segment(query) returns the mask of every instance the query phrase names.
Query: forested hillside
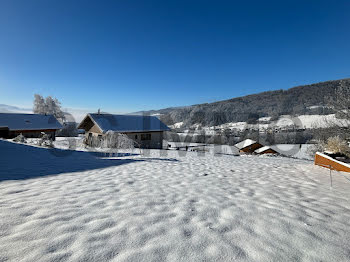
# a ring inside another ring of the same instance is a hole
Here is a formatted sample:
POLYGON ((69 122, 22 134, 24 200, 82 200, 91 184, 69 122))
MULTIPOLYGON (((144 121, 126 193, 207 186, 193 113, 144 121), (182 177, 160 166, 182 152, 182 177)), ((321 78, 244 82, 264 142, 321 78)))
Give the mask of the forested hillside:
POLYGON ((291 88, 287 90, 281 90, 265 92, 213 103, 209 103, 177 108, 170 108, 145 112, 151 114, 161 114, 160 118, 164 122, 169 125, 179 122, 184 122, 184 126, 189 126, 195 124, 200 124, 203 126, 213 126, 231 122, 247 121, 252 122, 261 117, 269 116, 276 119, 280 115, 322 114, 327 114, 332 113, 332 109, 328 107, 328 100, 334 93, 335 89, 339 86, 341 81, 345 85, 350 86, 350 79, 343 79, 318 83, 291 88))

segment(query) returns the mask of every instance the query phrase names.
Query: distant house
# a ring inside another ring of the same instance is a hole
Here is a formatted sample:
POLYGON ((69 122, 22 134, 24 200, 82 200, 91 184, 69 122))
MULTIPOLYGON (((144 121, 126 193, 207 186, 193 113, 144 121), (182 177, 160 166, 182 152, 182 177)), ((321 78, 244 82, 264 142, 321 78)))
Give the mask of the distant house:
POLYGON ((28 138, 37 138, 41 136, 43 132, 51 136, 52 139, 55 139, 55 132, 63 127, 62 126, 53 115, 30 114, 16 113, 0 113, 0 137, 5 138, 13 138, 21 134, 28 138))
POLYGON ((265 146, 261 147, 255 150, 254 153, 259 154, 278 154, 278 152, 268 146, 265 146))
POLYGON ((84 129, 86 137, 89 141, 93 136, 98 136, 102 138, 107 131, 112 131, 125 134, 131 139, 135 141, 135 145, 144 148, 162 149, 163 143, 163 131, 167 131, 171 130, 155 116, 131 115, 117 115, 98 113, 88 114, 79 125, 77 129, 84 129))
POLYGON ((244 153, 252 153, 259 148, 263 147, 264 146, 255 141, 250 139, 247 139, 243 141, 236 144, 235 145, 239 150, 239 152, 244 153))

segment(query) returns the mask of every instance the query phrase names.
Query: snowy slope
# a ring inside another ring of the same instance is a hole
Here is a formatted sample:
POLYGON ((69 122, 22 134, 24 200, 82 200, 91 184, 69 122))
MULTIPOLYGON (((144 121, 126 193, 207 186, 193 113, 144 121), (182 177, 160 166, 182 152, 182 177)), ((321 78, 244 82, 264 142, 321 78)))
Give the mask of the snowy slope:
POLYGON ((172 151, 147 151, 145 155, 114 159, 103 159, 85 152, 56 156, 48 150, 0 141, 0 261, 234 261, 348 261, 350 228, 350 177, 345 174, 333 174, 333 189, 330 188, 328 170, 314 166, 311 162, 291 159, 247 156, 241 157, 172 151))
MULTIPOLYGON (((231 122, 216 126, 206 127, 201 127, 208 134, 214 134, 213 130, 217 129, 221 130, 228 129, 242 131, 246 129, 254 129, 265 130, 269 128, 282 128, 295 126, 301 128, 311 129, 316 128, 323 128, 335 125, 349 125, 348 121, 341 119, 337 119, 333 113, 328 115, 306 115, 294 116, 286 115, 280 116, 278 120, 274 121, 270 121, 271 117, 265 117, 259 118, 257 124, 247 124, 247 122, 231 122)), ((194 128, 200 125, 196 124, 190 127, 194 128)), ((178 125, 179 123, 174 124, 178 125)), ((180 126, 176 126, 177 128, 180 126)))

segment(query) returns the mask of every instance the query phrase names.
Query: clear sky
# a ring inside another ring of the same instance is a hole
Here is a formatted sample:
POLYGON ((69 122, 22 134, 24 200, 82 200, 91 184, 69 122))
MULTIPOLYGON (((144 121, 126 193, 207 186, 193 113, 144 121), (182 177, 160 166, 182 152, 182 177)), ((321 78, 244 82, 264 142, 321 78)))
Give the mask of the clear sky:
POLYGON ((30 107, 34 93, 56 96, 66 107, 95 109, 100 108, 105 111, 128 112, 217 101, 268 90, 285 89, 298 85, 350 77, 350 1, 295 0, 271 1, 185 1, 177 0, 145 1, 127 0, 122 1, 26 0, 0 0, 0 103, 30 107))

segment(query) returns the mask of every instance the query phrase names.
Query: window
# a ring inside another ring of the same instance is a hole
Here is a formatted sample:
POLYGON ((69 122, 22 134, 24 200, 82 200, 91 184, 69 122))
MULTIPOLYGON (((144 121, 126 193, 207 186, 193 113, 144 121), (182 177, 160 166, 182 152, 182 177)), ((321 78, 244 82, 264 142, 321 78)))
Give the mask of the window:
POLYGON ((151 140, 151 134, 141 134, 141 140, 151 140))

